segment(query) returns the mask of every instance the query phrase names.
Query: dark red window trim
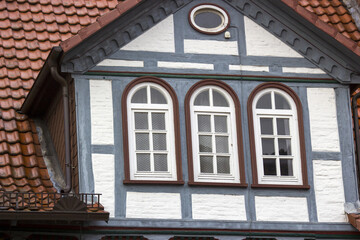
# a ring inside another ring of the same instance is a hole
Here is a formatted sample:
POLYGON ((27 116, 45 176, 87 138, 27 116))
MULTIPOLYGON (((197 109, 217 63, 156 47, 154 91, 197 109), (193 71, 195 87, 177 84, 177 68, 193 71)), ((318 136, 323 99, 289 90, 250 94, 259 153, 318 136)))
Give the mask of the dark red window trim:
POLYGON ((121 102, 122 110, 122 122, 123 132, 124 162, 125 178, 123 182, 125 184, 131 183, 146 184, 184 184, 182 177, 181 153, 180 138, 179 110, 177 97, 175 92, 173 88, 165 81, 159 78, 150 76, 144 76, 135 79, 128 84, 125 88, 123 93, 121 102), (141 83, 154 83, 159 85, 167 90, 171 97, 173 105, 174 130, 175 144, 176 165, 177 179, 176 181, 165 181, 157 180, 153 181, 145 180, 130 180, 130 167, 128 133, 127 115, 128 111, 127 106, 127 97, 131 89, 141 83))
POLYGON ((300 100, 296 93, 290 88, 284 84, 272 82, 264 83, 259 85, 253 90, 248 99, 247 105, 248 117, 249 136, 250 142, 251 163, 252 169, 252 177, 253 183, 250 187, 259 188, 284 188, 305 189, 309 189, 307 173, 306 157, 305 144, 304 131, 303 116, 302 105, 300 100), (259 92, 268 88, 273 88, 281 90, 287 93, 294 101, 296 105, 297 111, 298 120, 299 140, 300 145, 301 163, 302 179, 303 185, 271 184, 259 184, 258 181, 257 165, 255 144, 255 140, 253 119, 253 115, 252 106, 254 98, 259 92))
POLYGON ((193 85, 188 91, 185 98, 185 119, 186 125, 187 147, 188 166, 189 180, 188 185, 198 185, 221 186, 246 187, 248 186, 246 182, 245 174, 245 170, 243 146, 242 133, 241 116, 241 112, 240 103, 236 93, 234 91, 230 86, 223 82, 218 80, 205 79, 198 82, 193 85), (190 106, 190 100, 194 92, 199 88, 205 86, 215 86, 219 87, 228 92, 233 100, 235 108, 235 115, 237 130, 236 134, 237 138, 238 158, 239 165, 240 183, 202 182, 195 182, 194 178, 193 159, 192 144, 191 117, 190 106))

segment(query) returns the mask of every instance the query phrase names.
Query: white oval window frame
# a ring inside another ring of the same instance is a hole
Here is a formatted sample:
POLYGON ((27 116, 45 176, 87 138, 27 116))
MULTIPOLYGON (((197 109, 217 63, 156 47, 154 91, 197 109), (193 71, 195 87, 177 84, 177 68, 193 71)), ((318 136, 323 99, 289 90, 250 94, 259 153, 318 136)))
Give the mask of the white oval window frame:
POLYGON ((189 21, 191 26, 196 30, 202 33, 211 34, 217 34, 223 32, 229 27, 230 19, 228 14, 225 10, 220 7, 216 5, 210 4, 203 4, 196 6, 190 11, 189 16, 189 21), (200 13, 208 10, 216 14, 222 19, 222 23, 218 26, 214 28, 206 28, 198 26, 195 22, 195 16, 200 13))

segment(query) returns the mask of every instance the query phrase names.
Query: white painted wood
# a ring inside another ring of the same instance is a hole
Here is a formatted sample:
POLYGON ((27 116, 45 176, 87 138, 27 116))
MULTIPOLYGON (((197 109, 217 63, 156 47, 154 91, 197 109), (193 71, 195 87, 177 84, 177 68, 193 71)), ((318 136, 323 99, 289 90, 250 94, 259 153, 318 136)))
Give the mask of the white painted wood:
POLYGON ((255 196, 256 220, 259 221, 275 221, 298 222, 308 222, 309 220, 307 203, 307 199, 303 197, 269 197, 255 196))
POLYGON ((297 67, 296 67, 283 67, 282 69, 283 73, 296 73, 313 74, 326 74, 322 69, 316 68, 297 67))
POLYGON ((337 116, 336 109, 336 105, 335 92, 333 88, 308 88, 307 91, 308 102, 310 122, 311 134, 311 142, 313 151, 321 151, 338 152, 340 151, 339 138, 337 116))
POLYGON ((193 219, 210 220, 227 220, 246 221, 245 201, 243 195, 234 195, 212 194, 191 194, 192 202, 192 215, 193 219))
POLYGON ((91 128, 91 144, 105 145, 114 144, 113 129, 113 114, 112 91, 112 84, 110 80, 90 80, 90 94, 91 128))
POLYGON ((115 212, 115 208, 114 204, 115 202, 114 191, 115 187, 114 186, 115 180, 114 155, 110 154, 92 154, 92 166, 94 178, 94 189, 95 193, 100 193, 102 194, 100 198, 101 203, 105 208, 106 211, 110 212, 110 216, 114 218, 115 212))
POLYGON ((341 161, 317 160, 313 160, 314 184, 316 201, 318 221, 321 222, 347 222, 344 210, 345 197, 344 196, 344 191, 341 161))
POLYGON ((201 40, 185 39, 184 42, 184 51, 185 53, 206 54, 227 55, 232 55, 236 56, 239 54, 238 51, 238 42, 236 41, 228 41, 206 40, 201 40))
POLYGON ((135 51, 140 51, 163 52, 175 52, 174 30, 174 26, 173 15, 171 15, 165 19, 126 45, 120 49, 122 50, 135 51))
POLYGON ((162 219, 181 219, 181 202, 179 193, 157 193, 135 192, 127 192, 126 203, 126 218, 139 218, 162 219))
POLYGON ((269 72, 269 66, 260 66, 244 65, 229 65, 229 70, 244 71, 248 71, 265 72, 269 72))
POLYGON ((106 59, 96 65, 99 66, 107 66, 124 67, 144 67, 144 62, 142 61, 136 61, 126 60, 110 59, 106 59))
POLYGON ((247 55, 252 56, 265 56, 280 57, 284 57, 303 58, 302 56, 290 47, 277 38, 252 20, 245 16, 244 17, 245 33, 246 45, 246 49, 247 55))
POLYGON ((159 68, 167 68, 186 69, 199 69, 210 70, 214 70, 214 65, 212 64, 197 63, 185 62, 174 62, 162 61, 158 61, 157 63, 159 68))

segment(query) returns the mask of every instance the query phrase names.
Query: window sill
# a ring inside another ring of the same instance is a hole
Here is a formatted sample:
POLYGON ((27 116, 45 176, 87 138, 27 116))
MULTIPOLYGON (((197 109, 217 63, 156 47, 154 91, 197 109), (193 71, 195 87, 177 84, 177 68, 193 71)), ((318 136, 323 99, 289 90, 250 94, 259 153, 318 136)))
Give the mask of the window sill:
POLYGON ((170 181, 152 180, 123 180, 123 184, 156 184, 173 185, 184 185, 185 182, 182 180, 174 181, 170 181))
POLYGON ((295 185, 273 184, 251 184, 251 187, 254 188, 273 188, 290 189, 303 189, 307 190, 311 188, 310 187, 309 185, 295 185))
POLYGON ((237 187, 244 188, 248 187, 248 184, 246 183, 231 183, 213 182, 197 182, 189 181, 188 184, 190 186, 213 186, 218 187, 216 186, 223 187, 237 187))

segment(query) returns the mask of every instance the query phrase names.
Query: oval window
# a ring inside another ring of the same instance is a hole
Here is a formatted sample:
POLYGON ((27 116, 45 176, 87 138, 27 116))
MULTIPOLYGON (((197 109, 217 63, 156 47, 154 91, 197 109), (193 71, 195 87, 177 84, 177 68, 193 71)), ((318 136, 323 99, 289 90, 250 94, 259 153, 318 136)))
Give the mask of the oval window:
POLYGON ((196 30, 203 33, 213 34, 217 34, 222 32, 226 30, 229 25, 229 17, 225 10, 215 5, 206 4, 204 5, 199 5, 195 7, 190 11, 189 18, 191 26, 196 30))

